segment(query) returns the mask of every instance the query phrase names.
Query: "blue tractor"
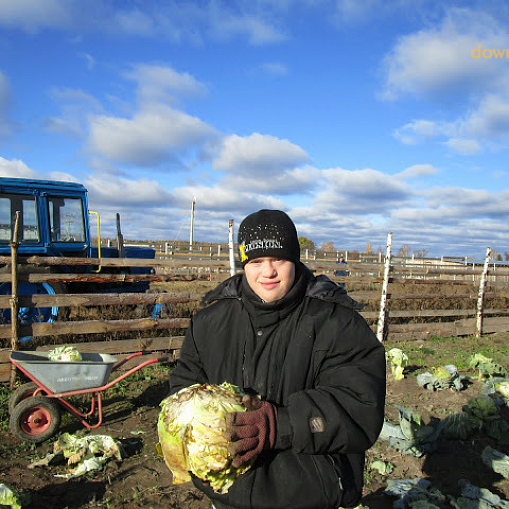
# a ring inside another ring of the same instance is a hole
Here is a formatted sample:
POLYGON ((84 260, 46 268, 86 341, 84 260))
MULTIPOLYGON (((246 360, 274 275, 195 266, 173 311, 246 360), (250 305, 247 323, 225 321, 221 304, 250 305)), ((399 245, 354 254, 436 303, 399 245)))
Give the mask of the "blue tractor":
MULTIPOLYGON (((32 256, 86 258, 122 258, 155 259, 155 250, 150 248, 124 246, 120 228, 120 221, 117 213, 117 247, 101 247, 98 237, 98 247, 92 247, 89 214, 97 214, 88 210, 87 190, 81 183, 15 178, 0 178, 0 256, 7 256, 11 254, 11 244, 13 240, 16 212, 20 211, 18 226, 18 256, 23 257, 32 256)), ((152 267, 96 267, 88 265, 58 265, 54 267, 55 272, 82 273, 92 272, 113 273, 146 274, 155 273, 152 267)), ((149 288, 146 282, 138 283, 134 282, 109 285, 98 283, 75 284, 72 293, 106 291, 145 291, 149 288)), ((36 308, 20 307, 18 319, 20 323, 47 322, 55 321, 58 314, 58 308, 36 308)), ((35 283, 25 281, 20 280, 18 287, 18 295, 66 293, 66 288, 60 283, 45 282, 35 283)), ((11 282, 0 283, 0 294, 11 295, 11 282)), ((4 324, 11 321, 10 310, 4 308, 1 318, 4 324)), ((27 265, 20 265, 21 270, 49 270, 27 265)), ((10 273, 10 264, 0 268, 0 272, 10 273)))

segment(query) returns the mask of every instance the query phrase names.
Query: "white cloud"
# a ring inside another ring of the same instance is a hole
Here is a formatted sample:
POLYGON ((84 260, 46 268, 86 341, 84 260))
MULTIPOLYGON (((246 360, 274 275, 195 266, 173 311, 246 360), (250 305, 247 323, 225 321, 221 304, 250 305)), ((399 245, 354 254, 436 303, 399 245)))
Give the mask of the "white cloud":
POLYGON ((490 193, 485 190, 469 189, 458 187, 439 188, 435 187, 426 193, 430 208, 441 206, 461 207, 465 217, 486 217, 493 213, 498 214, 502 213, 507 217, 508 213, 507 208, 507 203, 509 199, 509 190, 505 190, 499 193, 490 193))
POLYGON ((509 138, 509 95, 505 91, 498 94, 487 94, 472 108, 463 116, 451 121, 414 120, 393 131, 393 136, 404 144, 413 145, 436 139, 445 138, 443 143, 451 149, 461 154, 470 155, 477 154, 483 151, 482 142, 502 140, 509 138))
POLYGON ((404 125, 400 128, 394 130, 393 135, 398 140, 407 145, 414 145, 425 140, 431 139, 437 135, 438 128, 436 123, 432 121, 419 119, 421 120, 414 120, 404 125))
POLYGON ((288 195, 295 194, 306 195, 311 193, 316 186, 316 182, 320 175, 319 170, 306 166, 305 167, 281 172, 275 172, 269 177, 260 178, 260 174, 256 173, 252 176, 248 175, 233 175, 221 180, 223 184, 240 190, 273 195, 288 195))
POLYGON ((83 137, 86 132, 86 117, 93 112, 103 111, 103 109, 100 103, 92 96, 82 90, 65 88, 60 89, 56 88, 52 88, 50 92, 51 98, 60 105, 62 112, 61 117, 50 117, 45 120, 44 124, 47 130, 53 132, 72 136, 83 137))
POLYGON ((393 206, 402 206, 412 195, 410 188, 397 177, 388 175, 373 169, 365 169, 352 171, 339 168, 322 170, 322 181, 321 186, 324 190, 316 194, 316 201, 327 205, 333 210, 347 210, 351 214, 365 213, 378 213, 387 214, 393 206))
POLYGON ((283 140, 273 136, 255 133, 249 136, 243 137, 232 135, 223 139, 218 155, 213 162, 214 166, 218 169, 254 178, 266 178, 293 168, 309 161, 309 157, 303 149, 287 140, 283 140))
POLYGON ((155 65, 139 64, 134 66, 132 70, 123 74, 126 78, 134 81, 138 83, 137 94, 138 103, 142 105, 162 102, 168 104, 174 103, 178 97, 199 97, 207 94, 207 89, 205 85, 201 83, 188 73, 180 73, 170 67, 161 65, 155 65))
POLYGON ((200 3, 190 2, 173 2, 153 3, 145 2, 141 8, 126 6, 122 3, 106 2, 99 0, 90 0, 83 2, 76 0, 17 0, 0 2, 0 25, 19 29, 31 33, 37 33, 46 29, 55 29, 74 34, 100 33, 168 39, 179 42, 185 39, 196 44, 203 44, 203 39, 229 40, 235 37, 245 37, 250 44, 257 45, 278 42, 286 37, 275 21, 280 8, 278 4, 251 2, 243 4, 221 0, 208 1, 200 3))
POLYGON ((215 140, 218 135, 215 129, 195 116, 190 115, 173 107, 177 97, 203 95, 207 88, 188 73, 180 73, 169 67, 143 64, 134 66, 132 70, 124 76, 137 83, 135 112, 131 116, 97 115, 88 115, 89 131, 88 147, 91 152, 117 163, 144 166, 155 166, 168 161, 172 162, 172 166, 181 169, 186 166, 181 159, 196 150, 203 151, 207 143, 215 140))
POLYGON ((436 168, 429 164, 417 164, 407 168, 401 172, 398 173, 394 176, 404 179, 418 178, 419 177, 434 175, 438 173, 436 168))
POLYGON ((495 18, 483 12, 466 9, 450 9, 440 26, 422 30, 418 32, 400 37, 394 47, 384 58, 385 86, 382 96, 387 99, 395 99, 405 92, 421 97, 432 97, 438 101, 441 97, 449 100, 453 92, 457 98, 458 90, 465 97, 474 92, 483 92, 491 88, 498 88, 506 78, 505 68, 500 61, 484 59, 473 59, 471 53, 481 43, 482 47, 495 48, 509 48, 509 33, 503 29, 495 18))
POLYGON ((67 26, 70 20, 70 8, 73 2, 64 2, 60 0, 16 0, 14 1, 6 1, 0 2, 0 24, 21 29, 30 33, 35 33, 44 28, 61 28, 67 26))
POLYGON ((102 115, 91 117, 90 122, 90 130, 89 145, 91 150, 113 161, 142 166, 156 165, 175 158, 175 152, 185 152, 199 146, 216 135, 214 129, 199 119, 160 104, 157 108, 139 112, 129 119, 102 115))
POLYGON ((464 155, 473 155, 481 153, 482 149, 480 145, 476 140, 470 139, 464 139, 452 138, 445 142, 446 145, 454 151, 464 155))
POLYGON ((494 138, 507 137, 509 134, 509 94, 505 91, 500 94, 488 94, 481 100, 477 109, 475 110, 463 120, 459 119, 456 123, 457 129, 459 133, 467 136, 476 136, 482 138, 494 138))
POLYGON ((168 206, 172 205, 173 201, 173 194, 161 186, 158 182, 146 178, 137 180, 122 178, 112 178, 107 175, 105 179, 98 175, 94 175, 87 178, 84 183, 89 191, 90 201, 94 204, 106 209, 116 208, 120 205, 124 204, 127 208, 138 208, 142 205, 145 209, 163 205, 168 206))
POLYGON ((277 6, 265 4, 265 9, 257 9, 257 3, 253 2, 251 8, 245 8, 251 4, 242 5, 240 8, 235 3, 225 2, 210 2, 206 11, 209 24, 208 30, 216 39, 229 39, 235 36, 241 35, 245 35, 251 44, 256 45, 279 42, 286 38, 282 31, 277 27, 274 21, 276 17, 271 15, 277 8, 277 6))
POLYGON ((114 19, 114 23, 122 33, 134 35, 151 35, 154 31, 154 19, 149 15, 136 9, 115 12, 114 19))
POLYGON ((489 147, 489 143, 509 139, 509 81, 505 59, 475 57, 479 48, 488 48, 504 50, 509 47, 509 31, 496 19, 486 12, 467 9, 454 8, 449 10, 439 26, 425 29, 415 33, 401 37, 384 60, 386 78, 383 98, 396 99, 407 93, 418 99, 424 98, 443 103, 452 101, 464 113, 456 118, 444 118, 445 110, 441 111, 442 118, 413 120, 394 130, 393 136, 404 144, 413 145, 433 140, 443 144, 453 151, 465 155, 478 154, 489 147))
POLYGON ((233 213, 240 211, 247 211, 246 213, 262 208, 280 208, 284 207, 283 202, 274 196, 258 194, 254 192, 248 192, 245 190, 240 190, 233 185, 229 185, 219 184, 220 185, 210 187, 200 185, 175 188, 174 191, 175 198, 179 203, 185 207, 191 202, 192 197, 196 197, 196 210, 219 211, 230 211, 233 213))
POLYGON ((10 160, 0 157, 0 176, 4 177, 17 178, 36 178, 36 172, 28 167, 23 161, 16 159, 10 160))

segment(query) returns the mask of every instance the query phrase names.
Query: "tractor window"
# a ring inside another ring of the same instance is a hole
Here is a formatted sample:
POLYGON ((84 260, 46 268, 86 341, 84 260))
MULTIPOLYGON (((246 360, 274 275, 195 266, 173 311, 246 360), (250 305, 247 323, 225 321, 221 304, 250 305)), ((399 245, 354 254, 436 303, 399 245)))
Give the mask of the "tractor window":
POLYGON ((37 244, 40 240, 35 197, 31 195, 9 194, 2 194, 0 197, 0 243, 4 244, 13 240, 15 217, 16 211, 20 211, 19 237, 19 241, 24 244, 37 244))
POLYGON ((80 198, 74 198, 53 196, 48 198, 49 214, 50 218, 51 238, 51 242, 76 242, 83 243, 86 239, 85 234, 84 219, 82 201, 80 198))

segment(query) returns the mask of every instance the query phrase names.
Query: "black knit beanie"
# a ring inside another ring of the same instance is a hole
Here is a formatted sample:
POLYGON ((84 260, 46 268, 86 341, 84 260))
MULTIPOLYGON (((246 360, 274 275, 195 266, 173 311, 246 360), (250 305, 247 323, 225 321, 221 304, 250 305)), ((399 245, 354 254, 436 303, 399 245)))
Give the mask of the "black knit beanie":
POLYGON ((241 261, 243 267, 247 262, 260 257, 275 257, 285 259, 297 263, 300 259, 300 248, 296 229, 294 223, 287 214, 279 210, 269 210, 263 209, 246 217, 239 226, 238 239, 241 261))

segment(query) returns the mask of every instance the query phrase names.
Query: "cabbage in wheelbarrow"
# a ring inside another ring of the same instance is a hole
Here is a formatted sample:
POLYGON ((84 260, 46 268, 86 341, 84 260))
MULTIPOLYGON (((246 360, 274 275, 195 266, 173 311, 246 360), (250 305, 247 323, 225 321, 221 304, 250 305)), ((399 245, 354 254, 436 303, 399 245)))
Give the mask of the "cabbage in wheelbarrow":
POLYGON ((181 484, 191 480, 190 472, 202 480, 209 482, 212 489, 219 493, 226 493, 236 478, 250 468, 251 463, 237 468, 231 465, 232 458, 227 449, 228 443, 225 437, 226 425, 226 413, 231 412, 247 411, 241 401, 244 393, 236 386, 225 382, 221 385, 197 384, 185 388, 163 400, 160 405, 162 409, 158 420, 158 429, 159 439, 158 450, 173 475, 173 484, 181 484))

